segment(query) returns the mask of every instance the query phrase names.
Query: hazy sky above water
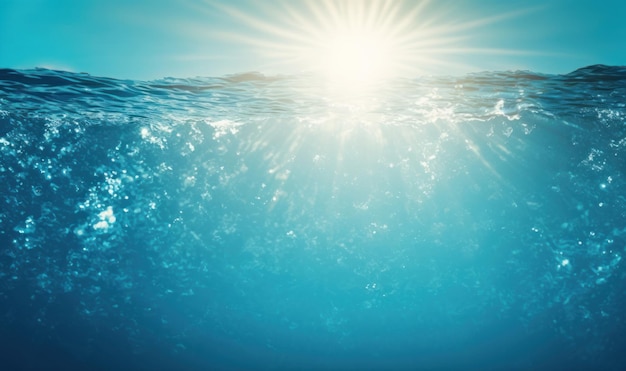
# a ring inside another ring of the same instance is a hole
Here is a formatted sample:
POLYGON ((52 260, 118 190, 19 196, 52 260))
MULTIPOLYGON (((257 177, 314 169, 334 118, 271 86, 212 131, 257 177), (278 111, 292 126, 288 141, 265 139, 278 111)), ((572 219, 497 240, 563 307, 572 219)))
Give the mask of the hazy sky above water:
POLYGON ((329 58, 345 58, 330 55, 331 38, 345 28, 361 34, 365 28, 395 46, 369 46, 365 53, 402 54, 391 63, 379 65, 403 75, 438 74, 459 74, 489 70, 528 70, 547 73, 565 73, 590 64, 626 65, 626 21, 626 2, 614 0, 451 0, 419 1, 333 0, 254 1, 246 0, 224 1, 166 0, 0 0, 0 68, 24 68, 43 67, 89 73, 93 75, 135 79, 155 79, 163 77, 218 76, 249 71, 259 71, 266 74, 289 74, 312 70, 329 58))

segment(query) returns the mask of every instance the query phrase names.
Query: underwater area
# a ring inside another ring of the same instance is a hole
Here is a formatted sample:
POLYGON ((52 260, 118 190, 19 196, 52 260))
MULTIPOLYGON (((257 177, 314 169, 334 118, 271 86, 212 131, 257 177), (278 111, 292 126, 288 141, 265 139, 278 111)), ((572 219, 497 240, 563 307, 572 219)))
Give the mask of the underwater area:
POLYGON ((0 71, 0 368, 6 370, 523 370, 623 370, 626 348, 626 274, 623 263, 626 235, 626 68, 594 65, 559 76, 523 71, 397 79, 368 90, 346 91, 326 85, 309 76, 266 76, 256 73, 207 78, 130 81, 42 69, 0 71))

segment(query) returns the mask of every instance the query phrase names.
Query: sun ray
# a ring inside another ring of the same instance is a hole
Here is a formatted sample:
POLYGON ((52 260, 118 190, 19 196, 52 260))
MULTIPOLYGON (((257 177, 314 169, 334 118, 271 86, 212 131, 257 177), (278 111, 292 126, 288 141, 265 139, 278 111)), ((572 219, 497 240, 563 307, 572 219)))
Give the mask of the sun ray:
POLYGON ((220 12, 237 24, 235 28, 209 33, 207 37, 218 38, 248 47, 260 60, 259 64, 279 66, 291 72, 309 72, 323 77, 329 84, 350 86, 358 90, 393 77, 438 72, 452 66, 461 70, 473 66, 471 55, 508 55, 527 54, 528 51, 511 48, 501 49, 486 46, 477 41, 480 35, 485 33, 489 25, 531 12, 536 8, 525 8, 473 18, 470 11, 466 14, 442 4, 451 4, 425 0, 419 1, 393 0, 313 0, 273 2, 271 6, 264 4, 255 4, 252 10, 243 10, 233 5, 211 0, 205 0, 210 9, 205 12, 220 12))

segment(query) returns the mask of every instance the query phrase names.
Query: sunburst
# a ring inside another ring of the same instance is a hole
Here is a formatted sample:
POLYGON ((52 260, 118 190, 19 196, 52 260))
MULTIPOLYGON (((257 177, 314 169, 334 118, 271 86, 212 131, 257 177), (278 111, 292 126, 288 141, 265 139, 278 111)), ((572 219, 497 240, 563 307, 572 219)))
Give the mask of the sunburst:
MULTIPOLYGON (((464 137, 464 132, 456 126, 454 112, 448 107, 440 107, 435 94, 405 104, 412 113, 427 111, 427 128, 400 125, 396 126, 398 91, 404 84, 380 86, 385 82, 397 77, 445 73, 469 69, 471 62, 461 57, 473 54, 489 55, 525 53, 524 51, 487 48, 478 38, 487 32, 488 26, 532 10, 528 9, 478 18, 459 9, 450 10, 451 2, 371 0, 319 0, 251 2, 225 4, 207 0, 198 10, 206 12, 207 17, 223 20, 219 31, 209 25, 192 26, 193 34, 220 41, 229 48, 237 46, 238 51, 245 50, 251 67, 264 73, 289 74, 302 71, 317 78, 293 79, 290 93, 303 94, 305 100, 315 95, 314 111, 298 112, 297 125, 270 125, 259 131, 259 137, 251 141, 255 150, 269 151, 264 156, 271 174, 277 174, 273 203, 282 202, 293 168, 293 159, 306 152, 316 153, 310 165, 326 168, 334 177, 330 189, 341 189, 339 185, 359 187, 363 183, 375 183, 375 175, 368 170, 373 168, 380 170, 381 158, 389 157, 388 167, 398 170, 406 180, 406 185, 418 205, 432 193, 444 166, 439 157, 440 145, 457 136, 464 137), (287 137, 286 147, 276 150, 262 146, 275 141, 287 137), (318 89, 320 83, 330 85, 332 89, 318 89)), ((491 171, 495 171, 469 138, 465 138, 468 149, 491 171)), ((365 198, 358 204, 368 204, 365 198)), ((271 121, 281 121, 278 116, 271 121)))
POLYGON ((395 76, 412 76, 468 69, 468 62, 456 56, 471 54, 519 54, 525 51, 497 49, 473 46, 472 32, 486 25, 519 15, 529 9, 522 10, 480 18, 456 19, 445 12, 441 5, 425 0, 420 1, 362 0, 307 0, 296 2, 292 1, 264 2, 252 7, 241 8, 207 0, 208 7, 199 8, 214 15, 216 11, 234 22, 234 30, 225 29, 210 32, 210 37, 225 40, 249 48, 263 65, 258 67, 272 70, 305 72, 321 76, 334 85, 359 87, 395 76))

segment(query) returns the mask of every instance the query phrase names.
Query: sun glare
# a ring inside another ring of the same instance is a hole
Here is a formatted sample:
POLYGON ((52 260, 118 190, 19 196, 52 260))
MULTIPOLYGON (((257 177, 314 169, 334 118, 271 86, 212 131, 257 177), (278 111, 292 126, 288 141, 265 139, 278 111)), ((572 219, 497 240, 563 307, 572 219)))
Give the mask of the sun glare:
POLYGON ((244 43, 255 49, 271 66, 286 70, 317 74, 331 84, 341 86, 361 86, 385 79, 401 72, 403 66, 409 64, 407 51, 411 50, 410 42, 415 41, 415 31, 409 31, 410 23, 426 2, 421 2, 403 17, 399 17, 401 1, 391 1, 343 0, 337 1, 324 0, 320 1, 287 2, 274 3, 271 9, 261 7, 255 16, 236 8, 215 3, 213 5, 233 18, 240 20, 243 29, 237 32, 223 32, 216 36, 232 40, 237 43, 244 43))
POLYGON ((358 85, 379 80, 383 78, 393 70, 389 55, 390 51, 380 38, 363 32, 350 32, 331 36, 326 48, 321 51, 319 65, 322 66, 321 71, 330 81, 340 84, 358 85))
POLYGON ((520 11, 478 19, 467 16, 467 20, 459 19, 465 15, 455 7, 442 9, 444 3, 436 3, 440 8, 434 8, 429 0, 313 0, 272 2, 271 7, 262 2, 252 8, 238 8, 215 1, 207 0, 213 9, 223 13, 225 19, 236 20, 236 28, 212 32, 210 37, 227 40, 237 45, 245 45, 259 57, 259 67, 263 72, 274 71, 281 73, 305 72, 321 76, 330 84, 356 87, 398 76, 412 76, 468 69, 467 62, 453 56, 472 54, 519 54, 519 51, 471 47, 471 34, 485 25, 518 15, 520 11))

